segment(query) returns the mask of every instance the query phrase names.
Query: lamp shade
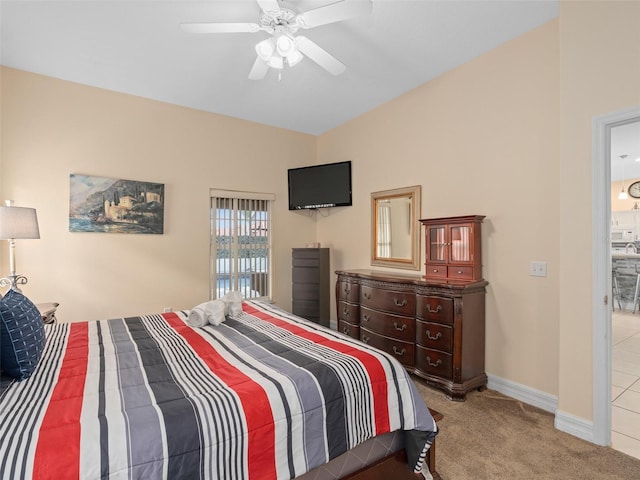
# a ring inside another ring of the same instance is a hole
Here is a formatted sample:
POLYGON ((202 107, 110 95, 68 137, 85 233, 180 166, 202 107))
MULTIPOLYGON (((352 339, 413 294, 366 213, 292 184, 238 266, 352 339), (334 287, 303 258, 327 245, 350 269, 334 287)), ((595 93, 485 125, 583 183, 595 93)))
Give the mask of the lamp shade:
POLYGON ((0 206, 0 239, 6 240, 11 239, 40 239, 36 210, 34 208, 7 206, 0 206))

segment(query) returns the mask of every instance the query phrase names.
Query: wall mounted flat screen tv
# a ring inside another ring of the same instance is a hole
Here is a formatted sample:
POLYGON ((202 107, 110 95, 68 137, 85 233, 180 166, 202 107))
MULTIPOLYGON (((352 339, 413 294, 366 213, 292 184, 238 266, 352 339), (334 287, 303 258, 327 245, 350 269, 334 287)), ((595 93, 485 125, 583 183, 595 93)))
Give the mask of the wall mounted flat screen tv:
POLYGON ((351 173, 351 161, 288 169, 288 184, 289 210, 314 209, 326 207, 347 206, 352 206, 351 173))

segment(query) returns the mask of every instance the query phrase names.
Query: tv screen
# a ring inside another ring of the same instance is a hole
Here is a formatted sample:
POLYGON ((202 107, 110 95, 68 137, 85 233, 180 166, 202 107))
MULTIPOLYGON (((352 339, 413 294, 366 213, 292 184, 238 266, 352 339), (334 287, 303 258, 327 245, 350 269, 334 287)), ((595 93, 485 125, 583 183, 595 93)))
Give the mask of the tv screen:
POLYGON ((352 206, 351 175, 351 161, 288 169, 289 210, 314 209, 326 207, 345 206, 352 206))

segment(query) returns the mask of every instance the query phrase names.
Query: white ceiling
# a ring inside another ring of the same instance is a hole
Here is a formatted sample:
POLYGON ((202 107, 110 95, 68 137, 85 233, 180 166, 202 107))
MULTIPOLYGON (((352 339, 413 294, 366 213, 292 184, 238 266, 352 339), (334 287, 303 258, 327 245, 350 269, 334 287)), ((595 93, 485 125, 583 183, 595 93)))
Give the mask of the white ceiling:
MULTIPOLYGON (((160 1, 57 1, 1 0, 0 5, 0 60, 2 65, 80 83, 316 135, 323 133, 494 48, 558 16, 558 1, 534 0, 438 0, 373 0, 373 14, 306 30, 304 34, 345 64, 348 70, 336 78, 307 58, 292 68, 284 68, 281 79, 271 70, 264 80, 253 81, 246 78, 256 57, 254 45, 268 36, 266 32, 194 35, 180 31, 179 24, 185 22, 258 22, 259 7, 255 0, 160 1)), ((335 0, 280 1, 283 7, 302 12, 328 4, 335 0)))

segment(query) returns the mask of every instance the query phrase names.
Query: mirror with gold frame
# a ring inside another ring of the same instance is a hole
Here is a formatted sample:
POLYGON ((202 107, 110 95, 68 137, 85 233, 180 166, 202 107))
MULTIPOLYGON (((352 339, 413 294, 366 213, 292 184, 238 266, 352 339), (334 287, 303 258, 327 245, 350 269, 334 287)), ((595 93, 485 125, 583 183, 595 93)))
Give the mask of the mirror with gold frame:
POLYGON ((420 270, 420 229, 418 223, 420 217, 421 199, 421 185, 376 192, 371 193, 372 218, 371 265, 416 270, 420 270))

